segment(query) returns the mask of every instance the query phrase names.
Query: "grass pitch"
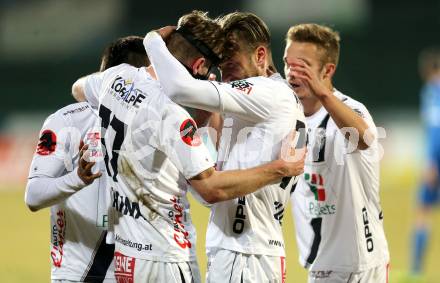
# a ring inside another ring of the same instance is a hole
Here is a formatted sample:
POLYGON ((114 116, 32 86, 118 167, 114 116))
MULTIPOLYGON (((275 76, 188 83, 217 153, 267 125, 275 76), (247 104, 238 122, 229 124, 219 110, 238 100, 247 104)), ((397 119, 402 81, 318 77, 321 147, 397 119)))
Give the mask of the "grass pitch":
MULTIPOLYGON (((35 213, 28 211, 23 200, 23 187, 0 188, 1 205, 0 210, 1 235, 0 242, 1 247, 0 268, 0 281, 7 283, 29 283, 50 282, 49 259, 49 238, 50 234, 49 219, 49 213, 48 209, 35 213)), ((391 254, 391 262, 390 283, 409 282, 400 279, 407 269, 409 260, 409 247, 411 227, 414 213, 413 209, 416 183, 412 171, 402 172, 398 174, 384 171, 382 180, 382 204, 384 209, 385 227, 391 254)), ((284 230, 287 253, 287 282, 306 282, 306 271, 299 266, 292 219, 289 205, 284 218, 284 230)), ((440 283, 440 269, 438 265, 440 261, 440 214, 438 210, 433 221, 434 227, 432 231, 431 242, 426 263, 426 275, 423 282, 428 283, 440 283)), ((204 252, 205 234, 208 218, 208 210, 192 200, 192 217, 196 227, 198 235, 197 251, 201 272, 203 278, 206 268, 206 257, 204 252)))

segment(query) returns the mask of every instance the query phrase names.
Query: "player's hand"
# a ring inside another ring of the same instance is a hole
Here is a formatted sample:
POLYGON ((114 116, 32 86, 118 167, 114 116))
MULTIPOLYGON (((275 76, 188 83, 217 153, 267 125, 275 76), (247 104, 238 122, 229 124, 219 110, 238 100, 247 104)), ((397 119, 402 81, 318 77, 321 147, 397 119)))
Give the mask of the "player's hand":
POLYGON ((161 36, 164 41, 168 40, 167 39, 171 34, 175 29, 176 31, 176 26, 165 26, 155 31, 161 36))
POLYGON ((296 176, 301 175, 304 171, 304 166, 307 150, 306 146, 299 148, 297 148, 299 142, 296 136, 299 133, 295 130, 293 130, 283 139, 279 156, 280 160, 284 161, 284 166, 286 167, 286 171, 285 176, 296 176))
POLYGON ((320 79, 316 73, 312 69, 305 61, 299 59, 294 61, 292 65, 289 69, 289 76, 296 78, 302 81, 304 85, 308 87, 314 95, 319 98, 323 98, 327 96, 332 95, 332 93, 324 83, 324 81, 320 79))
POLYGON ((89 158, 87 148, 88 150, 88 145, 83 145, 79 153, 78 169, 77 170, 78 175, 83 182, 88 185, 92 183, 95 179, 100 178, 102 174, 103 173, 99 172, 93 175, 92 168, 95 164, 95 162, 88 162, 89 158))
POLYGON ((305 159, 307 151, 306 147, 299 149, 292 149, 292 151, 288 156, 284 155, 281 156, 281 160, 285 161, 284 162, 284 173, 285 177, 298 176, 304 173, 305 159))

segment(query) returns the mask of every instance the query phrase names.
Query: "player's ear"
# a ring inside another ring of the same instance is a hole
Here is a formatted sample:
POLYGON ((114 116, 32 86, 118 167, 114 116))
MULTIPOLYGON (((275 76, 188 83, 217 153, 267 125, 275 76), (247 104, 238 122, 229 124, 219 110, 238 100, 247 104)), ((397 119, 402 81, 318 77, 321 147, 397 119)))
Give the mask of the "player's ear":
POLYGON ((333 76, 336 70, 336 65, 332 63, 326 63, 323 68, 322 71, 322 75, 323 79, 332 79, 333 76))
POLYGON ((205 66, 206 59, 203 57, 199 57, 193 62, 192 66, 193 74, 203 74, 203 68, 207 66, 205 66))
POLYGON ((255 58, 258 66, 264 68, 265 66, 267 55, 267 49, 263 46, 261 45, 257 47, 255 51, 255 58))

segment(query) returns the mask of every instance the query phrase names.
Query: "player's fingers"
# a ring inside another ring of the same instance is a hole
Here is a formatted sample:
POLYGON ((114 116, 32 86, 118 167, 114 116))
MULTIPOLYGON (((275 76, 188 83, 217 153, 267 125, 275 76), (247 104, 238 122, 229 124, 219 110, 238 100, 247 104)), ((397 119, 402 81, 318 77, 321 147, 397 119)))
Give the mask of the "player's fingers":
POLYGON ((82 169, 83 168, 86 166, 87 162, 87 154, 86 154, 88 147, 88 145, 84 145, 81 149, 79 155, 79 165, 82 169))
POLYGON ((91 178, 93 180, 101 177, 102 175, 102 173, 100 172, 93 174, 88 177, 91 178))
POLYGON ((296 71, 293 73, 295 78, 298 79, 302 80, 304 82, 308 83, 310 79, 310 78, 303 73, 297 72, 296 71))
POLYGON ((84 169, 87 173, 87 175, 91 175, 92 174, 91 170, 92 168, 95 164, 95 162, 89 162, 85 165, 84 169))
POLYGON ((210 73, 208 79, 208 80, 213 81, 217 80, 216 79, 216 75, 212 73, 210 73))
POLYGON ((82 147, 83 149, 84 143, 81 139, 79 146, 79 151, 81 151, 82 147))

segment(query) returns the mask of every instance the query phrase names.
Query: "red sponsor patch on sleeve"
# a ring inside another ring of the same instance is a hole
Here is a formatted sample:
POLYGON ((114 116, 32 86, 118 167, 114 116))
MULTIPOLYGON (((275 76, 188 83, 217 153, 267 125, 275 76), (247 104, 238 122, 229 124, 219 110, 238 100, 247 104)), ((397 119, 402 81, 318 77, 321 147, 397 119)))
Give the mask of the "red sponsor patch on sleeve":
POLYGON ((197 133, 197 127, 195 122, 191 119, 187 119, 181 124, 180 128, 180 132, 181 138, 183 142, 190 146, 198 146, 201 144, 201 140, 197 133))
POLYGON ((36 152, 40 155, 48 155, 54 152, 56 148, 56 139, 57 139, 56 135, 53 131, 49 130, 44 130, 41 134, 37 148, 36 152))

